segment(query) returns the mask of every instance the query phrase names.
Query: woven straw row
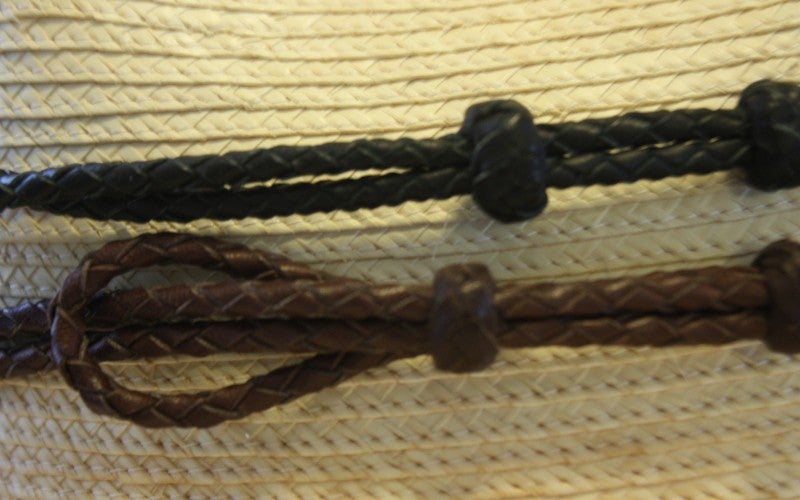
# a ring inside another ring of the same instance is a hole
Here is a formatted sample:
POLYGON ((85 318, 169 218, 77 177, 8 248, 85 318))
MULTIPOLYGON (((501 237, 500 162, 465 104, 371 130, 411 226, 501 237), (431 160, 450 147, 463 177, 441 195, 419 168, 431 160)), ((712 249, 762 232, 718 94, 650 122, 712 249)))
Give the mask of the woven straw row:
MULTIPOLYGON (((465 196, 442 202, 407 203, 403 207, 267 220, 248 219, 242 222, 196 224, 199 234, 227 234, 231 240, 279 253, 329 271, 371 281, 430 282, 434 271, 448 264, 478 261, 489 264, 496 279, 584 279, 661 269, 716 264, 748 264, 765 243, 800 233, 800 189, 787 190, 779 194, 755 192, 729 173, 592 189, 553 190, 547 215, 522 224, 506 225, 494 223, 465 196), (399 222, 387 228, 385 221, 393 218, 399 222)), ((45 215, 36 222, 36 232, 22 237, 11 237, 3 244, 0 260, 8 271, 0 276, 9 304, 24 298, 52 296, 83 255, 98 247, 104 240, 156 230, 181 231, 181 224, 99 223, 45 215)), ((120 284, 166 284, 194 271, 187 269, 134 272, 120 284)), ((1 221, 11 236, 32 225, 32 219, 13 219, 1 221)))
MULTIPOLYGON (((3 169, 20 171, 85 161, 133 160, 375 136, 434 136, 455 131, 468 104, 491 98, 514 98, 530 108, 539 123, 612 115, 629 110, 733 107, 746 84, 762 78, 800 81, 800 4, 795 1, 545 0, 363 1, 9 0, 0 4, 0 161, 3 169)), ((427 356, 400 361, 282 407, 207 430, 146 430, 91 413, 55 373, 0 382, 0 496, 9 497, 335 497, 514 497, 751 498, 800 496, 800 437, 795 428, 800 412, 798 359, 771 352, 755 341, 721 347, 623 348, 616 346, 506 350, 489 370, 465 376, 436 372, 427 356)), ((747 188, 735 172, 614 186, 551 190, 547 212, 535 220, 506 226, 492 222, 466 197, 366 210, 244 221, 142 224, 78 220, 21 209, 4 211, 0 220, 0 304, 51 296, 83 255, 106 241, 157 230, 185 231, 245 242, 338 273, 372 281, 429 282, 435 270, 451 262, 484 261, 497 279, 577 279, 710 264, 747 263, 764 244, 782 237, 800 238, 800 189, 763 193, 747 188)), ((293 359, 277 355, 225 355, 211 360, 173 358, 108 366, 125 384, 151 390, 200 390, 240 381, 293 359)), ((134 272, 119 284, 154 284, 198 277, 191 269, 134 272)))

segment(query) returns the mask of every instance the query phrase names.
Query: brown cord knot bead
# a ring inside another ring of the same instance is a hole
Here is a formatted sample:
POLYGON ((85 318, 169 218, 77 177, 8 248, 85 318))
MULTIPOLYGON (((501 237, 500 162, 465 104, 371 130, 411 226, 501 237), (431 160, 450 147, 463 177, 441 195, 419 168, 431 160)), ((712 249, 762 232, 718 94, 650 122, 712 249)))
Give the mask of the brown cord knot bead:
POLYGON ((766 341, 772 349, 783 352, 794 353, 800 352, 800 244, 789 240, 782 240, 771 244, 763 250, 753 264, 761 270, 765 278, 770 297, 769 329, 766 341))
POLYGON ((430 321, 430 350, 437 368, 453 372, 466 372, 480 370, 489 366, 494 360, 498 351, 496 336, 500 329, 500 319, 494 303, 495 284, 487 268, 480 264, 451 265, 442 269, 435 275, 430 321))

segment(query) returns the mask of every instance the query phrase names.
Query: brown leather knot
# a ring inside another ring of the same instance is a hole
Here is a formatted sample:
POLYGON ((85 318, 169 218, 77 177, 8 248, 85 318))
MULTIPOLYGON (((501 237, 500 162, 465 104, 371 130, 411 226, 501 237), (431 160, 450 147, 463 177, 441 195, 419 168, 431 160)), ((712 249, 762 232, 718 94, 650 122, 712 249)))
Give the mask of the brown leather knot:
POLYGON ((772 349, 784 352, 793 353, 800 352, 800 244, 789 240, 782 240, 771 244, 763 250, 753 264, 761 270, 765 278, 770 297, 769 329, 767 339, 768 344, 772 349))
POLYGON ((442 269, 435 275, 430 321, 430 350, 437 368, 448 371, 457 372, 477 371, 487 367, 493 362, 498 351, 496 336, 500 329, 500 319, 494 303, 495 283, 486 267, 480 264, 451 265, 442 269))

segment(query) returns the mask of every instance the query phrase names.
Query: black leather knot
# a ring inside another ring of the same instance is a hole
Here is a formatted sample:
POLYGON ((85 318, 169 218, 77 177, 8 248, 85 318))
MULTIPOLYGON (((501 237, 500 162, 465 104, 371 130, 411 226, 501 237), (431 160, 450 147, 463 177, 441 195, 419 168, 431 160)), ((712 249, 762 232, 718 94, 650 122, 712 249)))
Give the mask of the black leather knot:
POLYGON ((748 115, 753 155, 751 164, 746 167, 748 180, 753 186, 765 190, 779 189, 800 185, 800 87, 791 83, 762 80, 749 85, 742 94, 739 104, 748 115))
POLYGON ((471 160, 471 168, 474 172, 473 185, 473 199, 488 214, 501 222, 516 222, 534 217, 543 211, 547 203, 546 187, 547 183, 546 148, 535 127, 530 112, 518 103, 510 100, 500 100, 473 105, 467 110, 464 123, 458 133, 472 140, 475 146, 471 160))
POLYGON ((500 320, 494 304, 495 284, 489 272, 484 266, 476 264, 448 266, 440 270, 435 277, 433 291, 433 300, 430 319, 430 352, 438 369, 455 372, 464 372, 480 370, 490 365, 495 358, 498 351, 496 336, 500 328, 500 320))
POLYGON ((795 353, 800 351, 800 244, 789 240, 782 240, 769 245, 763 250, 755 260, 754 265, 762 271, 765 277, 770 297, 769 330, 767 342, 771 348, 783 352, 795 353))

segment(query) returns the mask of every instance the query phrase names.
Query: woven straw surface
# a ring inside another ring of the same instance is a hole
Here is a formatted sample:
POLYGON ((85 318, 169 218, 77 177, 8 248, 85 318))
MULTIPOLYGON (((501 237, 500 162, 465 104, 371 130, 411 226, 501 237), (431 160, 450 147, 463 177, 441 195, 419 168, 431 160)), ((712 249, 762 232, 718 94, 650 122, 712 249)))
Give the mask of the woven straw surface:
MULTIPOLYGON (((455 130, 467 105, 486 98, 513 97, 531 108, 540 123, 611 115, 633 109, 733 106, 743 86, 760 78, 800 80, 800 4, 794 1, 556 0, 375 0, 232 1, 216 0, 3 0, 0 4, 0 161, 6 170, 36 169, 80 161, 131 160, 373 136, 431 136, 455 130)), ((443 495, 476 498, 547 496, 751 498, 800 495, 800 372, 797 360, 750 342, 721 347, 533 349, 504 352, 490 370, 466 376, 436 372, 427 357, 400 361, 282 407, 207 430, 146 430, 90 413, 55 373, 0 382, 0 495, 5 497, 158 496, 402 497, 443 495)), ((5 210, 0 221, 0 303, 52 295, 83 254, 107 240, 164 229, 222 236, 279 252, 329 270, 369 280, 427 281, 435 269, 452 262, 485 261, 498 279, 573 279, 678 267, 747 262, 765 243, 784 236, 800 237, 800 189, 761 194, 748 189, 734 173, 553 192, 546 214, 525 224, 499 225, 484 217, 467 197, 372 210, 222 223, 199 221, 190 225, 105 223, 45 215, 27 210, 5 210)), ((203 389, 241 380, 287 361, 284 355, 227 355, 210 360, 172 359, 109 366, 127 385, 153 389, 203 389)), ((128 283, 158 283, 183 278, 187 269, 134 273, 128 283)))

